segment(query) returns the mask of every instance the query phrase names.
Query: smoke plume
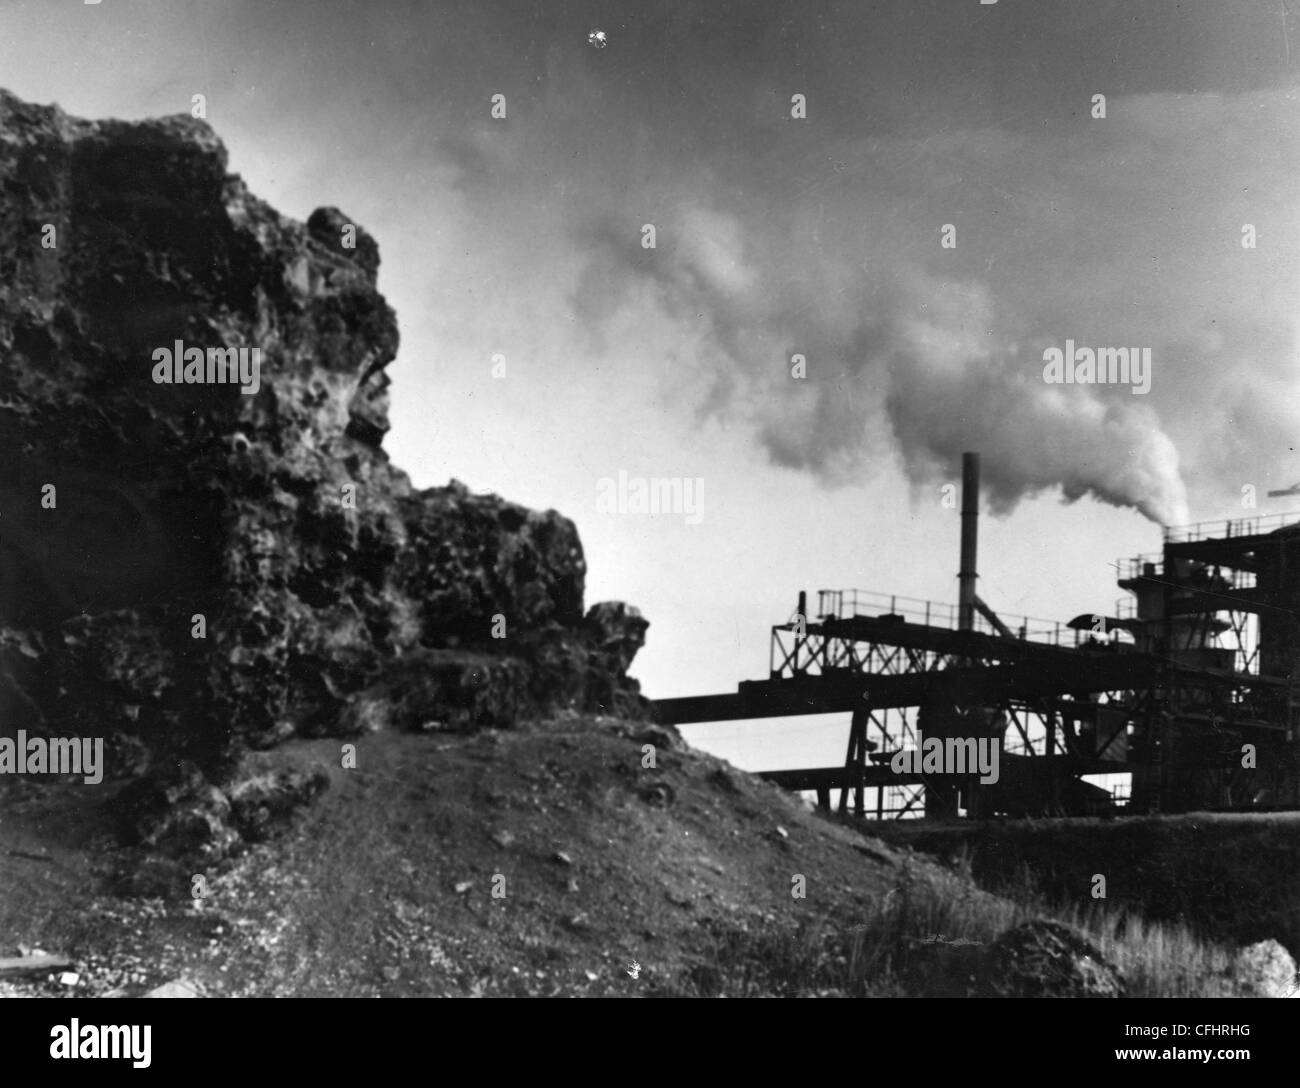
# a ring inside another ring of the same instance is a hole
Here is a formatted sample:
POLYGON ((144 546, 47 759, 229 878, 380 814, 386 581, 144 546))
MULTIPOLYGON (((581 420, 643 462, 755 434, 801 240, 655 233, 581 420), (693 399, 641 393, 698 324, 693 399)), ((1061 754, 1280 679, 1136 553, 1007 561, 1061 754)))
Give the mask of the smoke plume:
POLYGON ((1300 472, 1292 446, 1300 416, 1290 395, 1300 334, 1289 298, 1300 285, 1299 209, 1288 185, 1300 156, 1300 134, 1289 92, 1202 100, 1155 94, 1126 100, 1107 124, 1045 138, 999 130, 950 133, 919 141, 899 138, 847 141, 788 183, 724 198, 714 175, 660 179, 668 194, 644 199, 658 236, 653 251, 629 242, 630 225, 614 206, 579 229, 588 260, 575 297, 576 313, 596 325, 621 306, 674 342, 700 382, 701 411, 747 420, 770 461, 842 485, 896 456, 917 489, 956 480, 963 450, 980 451, 988 501, 1001 513, 1028 497, 1057 489, 1067 502, 1087 495, 1169 525, 1189 520, 1189 479, 1207 516, 1238 500, 1246 483, 1259 491, 1300 472), (1044 380, 1044 351, 1068 341, 1092 348, 1151 349, 1151 391, 1135 395, 1132 384, 1051 384, 1044 380), (1246 247, 1244 223, 1270 242, 1246 247), (939 245, 946 224, 955 227, 956 248, 939 245), (807 377, 791 376, 800 355, 807 377))

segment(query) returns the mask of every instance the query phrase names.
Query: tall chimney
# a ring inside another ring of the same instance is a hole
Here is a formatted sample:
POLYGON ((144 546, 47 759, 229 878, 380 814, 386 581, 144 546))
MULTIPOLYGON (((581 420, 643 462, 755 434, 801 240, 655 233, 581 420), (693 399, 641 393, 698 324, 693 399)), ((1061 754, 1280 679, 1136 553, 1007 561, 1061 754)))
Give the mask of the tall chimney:
POLYGON ((960 630, 972 630, 974 626, 977 568, 977 549, 979 502, 979 453, 965 452, 962 457, 961 547, 959 574, 959 600, 958 625, 960 630))

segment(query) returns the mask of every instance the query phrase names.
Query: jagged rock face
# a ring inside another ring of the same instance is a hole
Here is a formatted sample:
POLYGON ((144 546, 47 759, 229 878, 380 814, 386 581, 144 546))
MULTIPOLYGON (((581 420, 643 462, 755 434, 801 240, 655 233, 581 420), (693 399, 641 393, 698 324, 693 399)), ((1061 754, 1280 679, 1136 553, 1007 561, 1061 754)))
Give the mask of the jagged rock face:
POLYGON ((454 693, 444 717, 472 727, 477 713, 496 726, 512 714, 558 705, 635 712, 645 707, 625 669, 644 636, 644 621, 612 605, 583 614, 584 558, 573 523, 452 485, 418 492, 379 447, 388 424, 386 368, 399 346, 395 315, 375 288, 379 257, 376 241, 335 208, 317 209, 305 225, 283 218, 227 172, 226 150, 206 123, 183 116, 137 123, 81 121, 0 92, 0 728, 111 737, 118 768, 187 760, 219 777, 242 740, 261 746, 295 734, 356 730, 360 692, 371 702, 392 662, 437 663, 416 715, 439 721, 439 693, 454 693), (471 696, 441 652, 472 653, 490 662, 493 697, 471 696), (241 382, 222 382, 208 349, 247 349, 241 382), (173 368, 163 348, 191 370, 173 368))

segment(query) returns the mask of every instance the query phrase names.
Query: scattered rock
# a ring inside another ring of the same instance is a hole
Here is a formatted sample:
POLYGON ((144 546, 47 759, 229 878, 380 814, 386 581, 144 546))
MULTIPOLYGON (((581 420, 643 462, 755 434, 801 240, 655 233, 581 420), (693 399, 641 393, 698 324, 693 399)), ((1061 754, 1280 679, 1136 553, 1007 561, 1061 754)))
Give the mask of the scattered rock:
POLYGON ((508 849, 515 843, 516 839, 512 832, 506 829, 502 829, 494 833, 491 837, 491 841, 503 849, 508 849))
POLYGON ((460 895, 466 894, 468 892, 473 888, 473 881, 463 881, 455 884, 454 887, 455 894, 460 895))
MULTIPOLYGON (((208 865, 228 855, 240 842, 262 842, 285 823, 296 809, 313 801, 329 784, 325 771, 286 771, 276 775, 259 775, 236 782, 225 792, 206 780, 201 770, 192 762, 183 762, 169 775, 136 780, 121 792, 118 821, 124 841, 151 849, 167 858, 208 865)), ((164 885, 172 882, 175 874, 162 874, 164 885)))

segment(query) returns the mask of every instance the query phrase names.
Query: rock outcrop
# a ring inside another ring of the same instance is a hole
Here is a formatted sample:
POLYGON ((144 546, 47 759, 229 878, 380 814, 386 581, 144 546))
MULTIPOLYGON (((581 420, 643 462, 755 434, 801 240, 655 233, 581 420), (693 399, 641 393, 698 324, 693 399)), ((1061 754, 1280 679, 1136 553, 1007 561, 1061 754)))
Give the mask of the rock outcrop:
MULTIPOLYGON (((472 729, 563 706, 637 716, 646 706, 626 670, 644 635, 645 621, 621 604, 583 609, 585 562, 575 526, 554 511, 536 512, 457 484, 418 491, 384 454, 390 364, 399 346, 395 315, 376 288, 379 249, 368 233, 335 208, 317 209, 305 224, 283 218, 227 171, 226 150, 206 123, 184 115, 134 123, 80 121, 0 92, 0 731, 106 737, 110 774, 166 773, 187 796, 202 792, 193 775, 224 784, 239 752, 302 734, 344 734, 384 727, 472 729)), ((210 796, 200 819, 221 822, 234 800, 210 796)))

